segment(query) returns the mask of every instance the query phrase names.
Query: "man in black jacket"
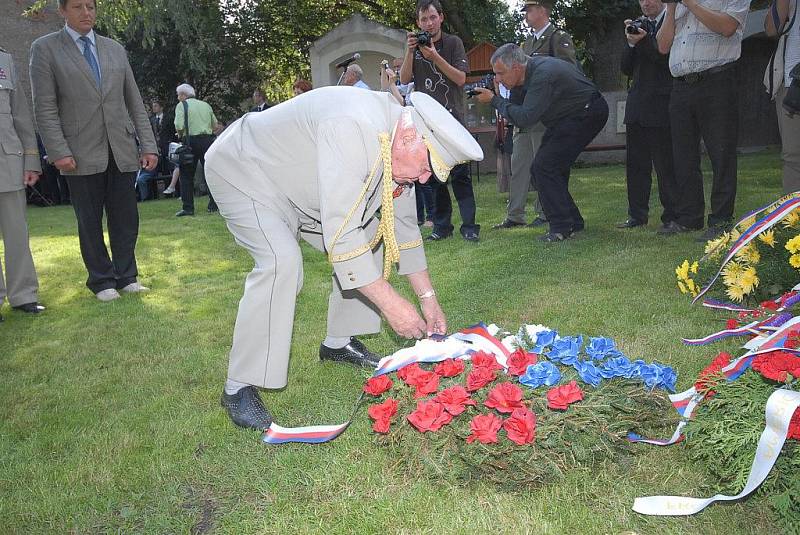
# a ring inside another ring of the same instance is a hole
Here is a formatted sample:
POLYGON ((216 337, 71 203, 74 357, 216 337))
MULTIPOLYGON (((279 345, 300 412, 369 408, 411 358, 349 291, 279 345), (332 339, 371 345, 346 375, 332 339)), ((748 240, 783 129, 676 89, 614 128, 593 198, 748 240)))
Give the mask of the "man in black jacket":
POLYGON ((621 69, 632 81, 628 95, 624 120, 627 130, 627 148, 626 169, 628 200, 628 220, 617 225, 618 228, 630 228, 647 225, 648 220, 649 202, 652 179, 651 174, 654 166, 658 179, 659 198, 663 207, 662 222, 665 226, 675 219, 675 203, 676 187, 670 126, 669 107, 672 79, 669 69, 668 55, 659 54, 656 34, 664 19, 665 8, 661 0, 639 0, 643 16, 635 21, 625 20, 627 42, 622 58, 621 69))
POLYGON ((154 99, 151 103, 152 114, 150 117, 150 121, 159 150, 159 163, 157 169, 159 174, 172 174, 171 165, 168 160, 169 143, 176 140, 175 136, 174 117, 171 113, 164 110, 162 102, 154 99))

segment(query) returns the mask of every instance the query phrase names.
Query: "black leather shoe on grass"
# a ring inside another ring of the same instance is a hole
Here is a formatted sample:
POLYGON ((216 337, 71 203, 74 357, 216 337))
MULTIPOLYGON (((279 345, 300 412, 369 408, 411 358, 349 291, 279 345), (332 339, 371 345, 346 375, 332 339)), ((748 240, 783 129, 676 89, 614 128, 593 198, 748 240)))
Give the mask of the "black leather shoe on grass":
POLYGON ((525 223, 513 221, 506 218, 504 221, 498 224, 493 225, 492 229, 505 229, 517 227, 524 227, 525 223))
POLYGON ((452 232, 447 234, 434 231, 426 238, 426 240, 433 241, 440 241, 451 237, 452 236, 452 232))
POLYGON ((366 368, 376 368, 380 360, 379 356, 373 353, 362 343, 354 337, 351 337, 349 343, 345 346, 341 348, 330 348, 321 343, 319 354, 321 360, 328 360, 338 362, 343 362, 366 368))
POLYGON ((672 221, 666 224, 665 224, 656 231, 658 235, 666 236, 670 236, 693 231, 697 229, 692 229, 684 226, 674 221, 672 221))
POLYGON ((561 242, 566 240, 572 236, 571 232, 566 234, 549 232, 544 235, 539 237, 538 240, 547 243, 561 242))
POLYGON ((625 221, 616 225, 616 228, 621 229, 628 229, 647 225, 647 222, 646 222, 631 218, 630 218, 625 221))
POLYGON ((539 216, 537 216, 532 222, 527 225, 527 227, 533 228, 538 227, 544 225, 548 223, 548 220, 543 218, 539 216))
POLYGON ((239 427, 256 429, 262 431, 267 429, 272 424, 272 417, 260 398, 258 391, 255 386, 248 386, 241 389, 233 395, 229 395, 223 391, 221 401, 221 405, 226 409, 231 420, 239 427))
POLYGON ((33 314, 37 314, 45 310, 45 307, 41 305, 37 302, 32 302, 28 303, 11 307, 15 310, 21 311, 27 313, 33 314))

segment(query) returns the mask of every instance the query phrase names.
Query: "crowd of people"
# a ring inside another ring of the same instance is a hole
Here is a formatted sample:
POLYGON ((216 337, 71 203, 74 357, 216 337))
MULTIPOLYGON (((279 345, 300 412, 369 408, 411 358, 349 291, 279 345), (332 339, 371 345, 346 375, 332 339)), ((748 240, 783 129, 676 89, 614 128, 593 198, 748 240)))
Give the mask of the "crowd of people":
MULTIPOLYGON (((172 177, 164 193, 181 192, 180 218, 194 215, 195 172, 202 166, 208 187, 208 212, 220 212, 234 238, 255 260, 239 307, 222 404, 236 425, 264 429, 272 422, 257 388, 282 388, 286 383, 295 301, 303 276, 298 237, 327 254, 333 268, 327 334, 320 347, 320 359, 374 367, 379 359, 356 336, 379 331, 381 315, 400 336, 414 338, 446 333, 447 323, 427 271, 420 227, 430 226, 429 242, 443 241, 454 234, 451 188, 461 216, 460 236, 469 243, 480 241, 469 161, 483 159, 481 148, 464 127, 468 63, 462 39, 442 31, 445 15, 439 0, 418 0, 415 13, 418 31, 407 32, 405 53, 381 70, 381 91, 370 91, 360 66, 348 59, 338 87, 317 88, 301 78, 293 85, 294 99, 271 107, 260 87, 253 91, 251 110, 223 129, 212 108, 188 83, 177 86, 174 112, 153 100, 149 118, 122 45, 94 32, 94 0, 58 0, 65 27, 33 42, 30 58, 33 115, 18 84, 12 58, 0 50, 0 102, 5 164, 0 166, 0 222, 6 254, 6 278, 0 277, 0 297, 22 312, 41 313, 36 275, 28 244, 24 187, 35 184, 42 170, 39 154, 64 180, 75 213, 88 287, 102 303, 150 290, 139 282, 135 250, 138 233, 137 187, 145 199, 153 176, 172 177), (419 298, 416 306, 401 296, 385 279, 395 263, 419 298), (105 214, 111 252, 103 241, 105 214)), ((666 236, 707 228, 700 239, 715 238, 732 223, 736 195, 738 111, 736 68, 749 3, 745 0, 684 0, 679 3, 639 0, 642 16, 619 23, 626 39, 621 68, 631 81, 624 121, 628 128, 626 170, 629 215, 619 229, 647 226, 652 171, 655 167, 662 212, 658 233, 666 236), (706 215, 700 159, 701 139, 712 163, 711 211, 706 215)), ((564 242, 587 225, 569 190, 570 171, 579 155, 605 126, 610 112, 604 96, 580 68, 572 37, 551 20, 552 0, 527 0, 522 8, 532 33, 522 44, 506 43, 490 57, 494 78, 489 87, 475 87, 472 96, 513 127, 509 200, 506 218, 493 229, 549 225, 542 242, 564 242), (529 190, 536 195, 531 223, 525 215, 529 190)), ((796 0, 775 0, 765 24, 767 34, 780 36, 778 51, 768 73, 783 142, 784 190, 800 189, 800 119, 780 105, 792 84, 798 83, 791 71, 800 60, 800 34, 796 0)))

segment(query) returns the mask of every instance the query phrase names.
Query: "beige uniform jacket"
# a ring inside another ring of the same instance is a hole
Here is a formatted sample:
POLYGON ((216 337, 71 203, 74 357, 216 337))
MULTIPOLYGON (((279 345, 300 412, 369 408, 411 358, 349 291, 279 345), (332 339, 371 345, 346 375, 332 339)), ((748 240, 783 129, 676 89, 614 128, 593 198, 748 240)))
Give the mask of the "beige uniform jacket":
POLYGON ((39 154, 30 109, 24 92, 19 84, 11 55, 0 49, 0 142, 2 146, 0 152, 0 193, 23 190, 23 175, 25 170, 41 172, 39 154))
POLYGON ((37 39, 31 46, 30 72, 35 119, 50 162, 72 155, 78 165, 75 171, 62 173, 69 175, 86 175, 104 172, 108 166, 109 145, 118 169, 123 172, 138 172, 140 153, 159 154, 147 115, 124 48, 114 40, 96 34, 96 43, 101 75, 101 87, 97 86, 89 65, 66 30, 60 30, 37 39), (137 135, 140 144, 137 148, 137 135))
MULTIPOLYGON (((402 108, 391 94, 348 87, 323 87, 305 93, 260 113, 249 113, 228 127, 218 138, 206 154, 206 168, 258 202, 278 210, 291 226, 296 226, 304 239, 317 248, 338 258, 333 264, 334 272, 343 290, 359 288, 382 277, 370 253, 347 258, 370 243, 375 231, 378 210, 381 206, 382 164, 378 161, 377 176, 362 199, 360 197, 371 171, 380 157, 379 133, 390 134, 402 108), (350 212, 353 216, 345 223, 350 212)), ((416 246, 401 251, 399 274, 408 274, 421 271, 427 268, 416 218, 416 206, 413 188, 406 188, 395 200, 395 234, 399 243, 416 243, 416 246)))

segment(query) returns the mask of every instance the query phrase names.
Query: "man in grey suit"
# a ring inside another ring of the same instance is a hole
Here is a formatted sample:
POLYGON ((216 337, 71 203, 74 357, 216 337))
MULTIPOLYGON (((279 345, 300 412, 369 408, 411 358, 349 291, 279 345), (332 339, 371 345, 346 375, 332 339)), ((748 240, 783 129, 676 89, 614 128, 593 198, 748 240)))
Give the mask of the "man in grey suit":
POLYGON ((37 313, 44 309, 38 302, 38 282, 29 245, 25 214, 26 206, 25 186, 36 184, 41 172, 38 149, 30 111, 25 94, 19 84, 11 55, 0 47, 0 146, 0 227, 5 253, 7 287, 3 277, 2 266, 0 261, 0 306, 7 297, 13 308, 24 312, 37 313))
POLYGON ((120 298, 119 291, 132 294, 148 290, 137 281, 138 273, 135 252, 139 221, 134 187, 135 175, 140 167, 153 171, 158 161, 156 142, 124 48, 115 41, 95 34, 93 28, 96 16, 94 0, 59 0, 59 12, 66 22, 65 28, 37 39, 31 47, 30 72, 36 122, 49 159, 67 179, 78 224, 81 253, 88 272, 87 285, 102 302, 120 298), (112 258, 105 246, 102 221, 104 209, 106 214, 112 258))

